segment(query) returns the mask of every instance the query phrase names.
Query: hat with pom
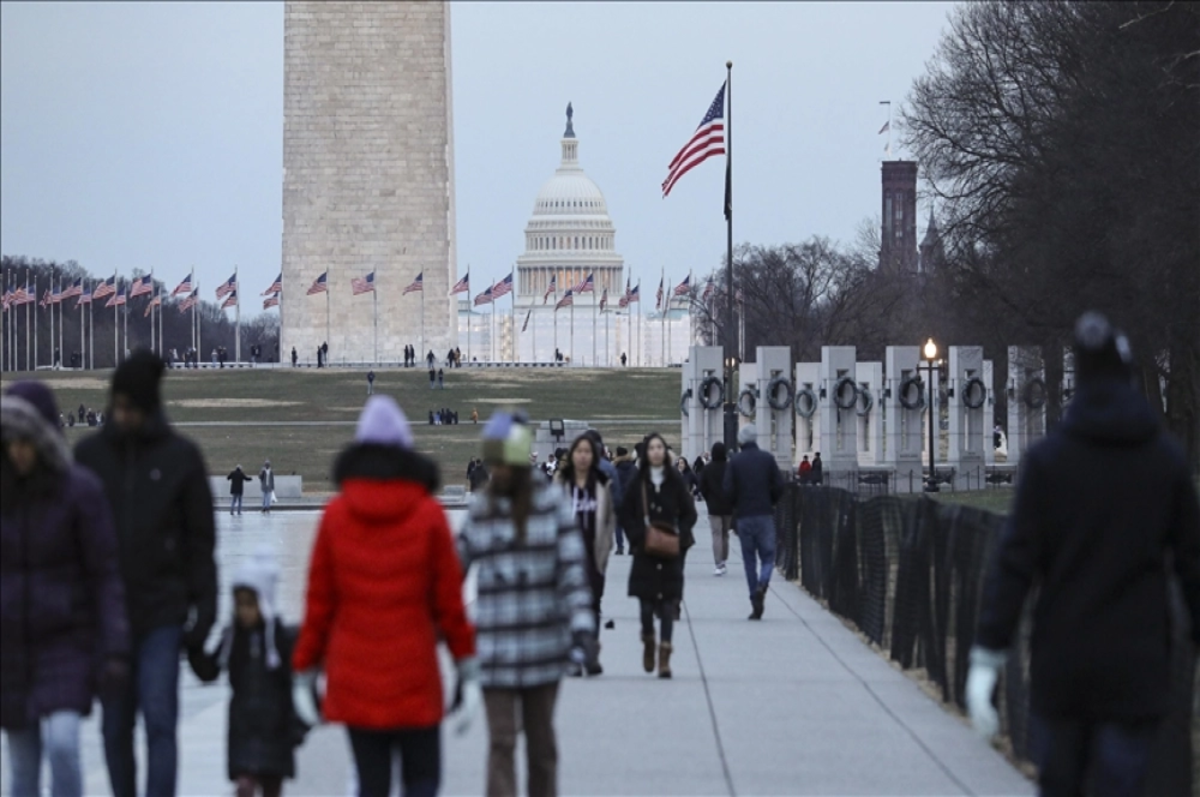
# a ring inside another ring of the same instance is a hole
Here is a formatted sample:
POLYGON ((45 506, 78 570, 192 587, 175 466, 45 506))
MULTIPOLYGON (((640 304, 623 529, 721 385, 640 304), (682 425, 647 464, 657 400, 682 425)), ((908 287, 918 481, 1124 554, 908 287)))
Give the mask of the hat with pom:
POLYGON ((405 449, 413 449, 413 438, 409 423, 403 411, 393 399, 387 396, 377 395, 368 399, 358 421, 355 438, 357 442, 393 446, 405 449))

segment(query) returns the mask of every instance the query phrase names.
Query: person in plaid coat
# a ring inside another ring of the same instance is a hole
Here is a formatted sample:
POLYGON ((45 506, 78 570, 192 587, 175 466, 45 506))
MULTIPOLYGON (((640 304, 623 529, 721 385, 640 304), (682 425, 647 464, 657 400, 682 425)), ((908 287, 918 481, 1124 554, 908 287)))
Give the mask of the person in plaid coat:
POLYGON ((595 628, 583 538, 576 525, 574 509, 561 490, 534 473, 530 465, 532 434, 528 427, 507 413, 496 413, 484 428, 484 460, 492 475, 487 490, 474 494, 458 542, 464 573, 475 564, 478 590, 475 612, 477 645, 489 732, 487 794, 517 794, 514 754, 519 726, 525 731, 528 763, 528 791, 531 797, 557 794, 557 749, 552 722, 559 684, 570 663, 585 664, 594 653, 595 628))

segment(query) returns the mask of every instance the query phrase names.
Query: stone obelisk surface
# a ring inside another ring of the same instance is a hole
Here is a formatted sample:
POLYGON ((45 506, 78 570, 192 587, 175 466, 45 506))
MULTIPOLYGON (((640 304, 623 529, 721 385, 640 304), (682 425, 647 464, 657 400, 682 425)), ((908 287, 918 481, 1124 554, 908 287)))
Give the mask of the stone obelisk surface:
POLYGON ((330 363, 371 362, 375 359, 375 327, 378 323, 378 361, 402 361, 404 345, 415 345, 420 359, 432 348, 440 359, 458 340, 449 290, 456 277, 454 177, 449 3, 443 2, 335 2, 288 0, 285 5, 285 80, 281 348, 285 361, 295 346, 302 362, 315 359, 317 347, 328 341, 330 363), (370 294, 352 296, 351 281, 374 272, 378 311, 370 294), (309 287, 327 270, 329 297, 307 294, 309 287), (423 292, 402 293, 423 272, 423 292))

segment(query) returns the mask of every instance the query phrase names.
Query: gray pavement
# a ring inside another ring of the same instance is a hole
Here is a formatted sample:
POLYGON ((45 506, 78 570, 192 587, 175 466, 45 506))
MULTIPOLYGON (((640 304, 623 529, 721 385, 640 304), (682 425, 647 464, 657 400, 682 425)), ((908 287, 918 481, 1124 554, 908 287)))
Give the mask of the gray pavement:
MULTIPOLYGON (((567 795, 1031 795, 1035 787, 970 730, 963 720, 948 713, 794 585, 775 579, 762 623, 746 621, 749 605, 736 541, 729 576, 714 578, 709 536, 703 515, 697 533, 699 543, 688 555, 684 621, 675 628, 674 680, 662 681, 641 672, 636 602, 624 596, 630 558, 612 556, 603 612, 617 627, 602 632, 602 677, 564 680, 556 720, 560 752, 560 791, 567 795)), ((236 566, 262 542, 271 542, 281 553, 280 609, 288 621, 300 619, 304 576, 318 513, 292 512, 264 517, 219 515, 223 618, 229 616, 228 582, 236 566)), ((185 671, 180 729, 180 795, 219 795, 233 793, 225 775, 226 685, 203 686, 185 671)), ((313 732, 298 754, 299 778, 285 787, 289 794, 335 796, 350 793, 349 747, 342 728, 323 727, 313 732)), ((481 716, 465 737, 444 732, 443 795, 482 794, 487 731, 481 716)), ((87 794, 109 794, 95 715, 83 729, 87 794)), ((450 512, 453 523, 461 523, 461 511, 450 512)))

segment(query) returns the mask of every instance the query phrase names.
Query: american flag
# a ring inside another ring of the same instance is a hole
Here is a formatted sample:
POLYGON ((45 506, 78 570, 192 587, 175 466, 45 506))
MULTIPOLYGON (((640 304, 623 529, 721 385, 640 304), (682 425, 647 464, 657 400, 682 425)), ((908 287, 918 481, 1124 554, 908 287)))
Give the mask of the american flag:
POLYGON ((105 308, 122 306, 126 304, 127 299, 124 287, 119 292, 112 294, 106 303, 105 308))
POLYGON ((375 272, 371 271, 365 278, 356 278, 352 279, 352 295, 356 296, 366 293, 375 291, 375 272))
POLYGON ((0 295, 0 307, 2 307, 3 311, 7 312, 8 309, 11 302, 12 294, 11 288, 4 290, 3 295, 0 295))
POLYGON ((630 281, 628 277, 624 293, 618 302, 618 308, 625 308, 629 305, 630 289, 630 281))
POLYGON ((668 196, 675 183, 685 174, 711 156, 725 154, 724 117, 726 85, 723 84, 694 134, 677 154, 670 163, 668 176, 662 185, 664 199, 668 196))
POLYGON ((679 285, 674 288, 673 295, 676 296, 684 296, 689 294, 691 286, 690 284, 691 274, 689 274, 679 285))
POLYGON ((116 275, 103 281, 97 285, 93 292, 92 297, 95 300, 107 297, 116 292, 116 275))
POLYGON ((279 306, 280 300, 280 294, 276 292, 263 301, 263 309, 266 310, 270 308, 279 306))
POLYGON ((228 295, 225 301, 221 306, 222 310, 232 307, 236 307, 238 304, 237 290, 233 289, 228 295))
POLYGON ((200 302, 198 287, 189 297, 179 304, 179 311, 183 313, 195 307, 200 302))
POLYGON ((320 293, 327 292, 328 288, 328 271, 326 271, 317 278, 307 291, 307 295, 312 295, 320 293))
POLYGON ((62 293, 62 299, 64 300, 78 296, 82 296, 84 292, 83 287, 83 277, 77 279, 72 283, 71 287, 62 293))
POLYGON ((406 295, 413 292, 423 292, 423 272, 421 272, 411 284, 405 288, 402 295, 406 295))
POLYGON ((603 290, 599 305, 599 310, 603 313, 606 308, 608 303, 608 299, 607 288, 603 289, 603 290))
POLYGON ((489 286, 486 290, 475 297, 474 302, 475 307, 485 304, 492 303, 494 299, 493 290, 493 286, 489 286))
POLYGON ((530 306, 523 324, 522 328, 522 332, 527 331, 532 311, 532 306, 530 306))
POLYGON ((44 293, 42 298, 39 304, 42 307, 47 307, 51 302, 52 291, 48 287, 44 293))
POLYGON ((50 298, 50 304, 58 304, 62 302, 64 298, 64 295, 62 291, 61 282, 56 290, 52 285, 52 290, 50 298))
POLYGON ((551 278, 549 284, 543 298, 543 304, 546 304, 548 299, 551 295, 557 293, 557 273, 551 275, 551 278))
POLYGON ((706 302, 715 294, 715 286, 713 280, 710 278, 707 283, 702 295, 702 301, 706 302))
POLYGON ((492 297, 494 301, 512 292, 513 286, 513 275, 511 272, 508 276, 494 286, 493 285, 492 297))
POLYGON ((664 296, 664 278, 660 278, 660 284, 657 291, 656 298, 656 310, 661 309, 664 296))
POLYGON ((153 291, 151 275, 143 275, 132 283, 130 294, 130 298, 135 298, 142 295, 151 294, 153 291))
POLYGON ((181 294, 185 294, 192 291, 192 285, 193 275, 189 274, 171 293, 171 297, 181 294))
POLYGON ((640 299, 640 282, 628 293, 628 304, 638 303, 640 299))
POLYGON ((469 293, 469 270, 467 274, 454 285, 450 293, 451 296, 461 293, 469 293))
POLYGON ((27 285, 17 288, 11 301, 10 304, 17 305, 29 304, 36 301, 36 288, 31 288, 27 285))
POLYGON ((573 306, 573 290, 569 288, 555 306, 555 311, 564 307, 573 306))
MULTIPOLYGON (((93 299, 93 294, 89 291, 84 290, 82 284, 82 278, 78 282, 80 290, 76 306, 77 309, 86 304, 91 304, 93 299)), ((73 286, 72 291, 75 290, 73 286)))
POLYGON ((219 286, 216 290, 216 298, 220 299, 234 292, 237 287, 237 277, 236 272, 230 278, 219 286))
POLYGON ((593 292, 594 288, 594 273, 589 273, 588 276, 572 289, 574 293, 578 294, 581 293, 593 292))
POLYGON ((281 292, 282 288, 282 274, 280 274, 267 290, 261 295, 264 296, 270 296, 281 292))
POLYGON ((149 317, 155 307, 161 306, 162 300, 161 295, 154 297, 147 305, 144 312, 144 317, 149 317))

